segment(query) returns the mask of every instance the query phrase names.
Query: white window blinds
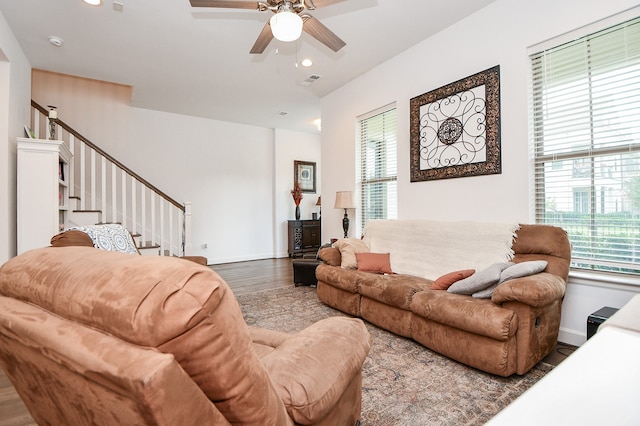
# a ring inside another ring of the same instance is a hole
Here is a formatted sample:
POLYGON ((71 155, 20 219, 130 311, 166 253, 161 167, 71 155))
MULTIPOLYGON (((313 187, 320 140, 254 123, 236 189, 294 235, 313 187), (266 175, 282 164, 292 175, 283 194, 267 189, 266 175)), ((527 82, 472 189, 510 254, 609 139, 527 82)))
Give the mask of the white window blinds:
POLYGON ((568 232, 573 246, 572 265, 575 268, 633 274, 640 274, 640 19, 635 19, 546 50, 531 55, 532 85, 531 101, 535 183, 535 209, 537 222, 560 226, 568 232))
POLYGON ((359 158, 360 171, 359 176, 360 204, 360 225, 362 230, 369 219, 392 219, 397 218, 397 113, 395 107, 387 107, 359 119, 359 137, 360 141, 359 158))

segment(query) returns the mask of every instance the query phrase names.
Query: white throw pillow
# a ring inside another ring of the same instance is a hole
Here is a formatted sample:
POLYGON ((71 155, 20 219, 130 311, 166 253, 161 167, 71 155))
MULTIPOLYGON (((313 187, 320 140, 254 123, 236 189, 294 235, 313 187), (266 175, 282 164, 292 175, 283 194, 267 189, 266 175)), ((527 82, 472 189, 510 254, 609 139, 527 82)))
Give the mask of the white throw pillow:
POLYGON ((335 242, 333 246, 339 250, 341 254, 341 267, 347 269, 357 269, 358 265, 355 253, 366 253, 370 252, 368 245, 359 239, 353 238, 343 238, 335 242))

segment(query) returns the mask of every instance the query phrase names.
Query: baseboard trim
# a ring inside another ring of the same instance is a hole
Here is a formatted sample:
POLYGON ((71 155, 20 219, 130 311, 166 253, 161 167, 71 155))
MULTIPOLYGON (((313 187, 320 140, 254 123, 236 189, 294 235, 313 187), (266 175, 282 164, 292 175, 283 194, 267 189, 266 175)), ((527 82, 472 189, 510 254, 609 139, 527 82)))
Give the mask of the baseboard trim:
POLYGON ((576 330, 561 327, 559 331, 558 341, 568 344, 576 346, 580 346, 586 342, 586 333, 576 330))

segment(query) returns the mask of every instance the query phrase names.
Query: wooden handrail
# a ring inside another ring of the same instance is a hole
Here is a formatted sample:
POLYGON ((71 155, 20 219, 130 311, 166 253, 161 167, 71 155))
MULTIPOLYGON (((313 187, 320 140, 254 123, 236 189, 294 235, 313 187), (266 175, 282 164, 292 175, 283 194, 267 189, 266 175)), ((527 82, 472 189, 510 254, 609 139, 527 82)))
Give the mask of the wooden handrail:
MULTIPOLYGON (((59 119, 56 119, 56 123, 65 130, 79 139, 102 156, 114 164, 157 194, 171 204, 183 212, 185 211, 184 205, 175 200, 138 175, 129 168, 104 151, 85 137, 72 128, 63 121, 59 119)), ((33 100, 31 100, 31 106, 41 112, 46 117, 48 117, 48 110, 33 100)))

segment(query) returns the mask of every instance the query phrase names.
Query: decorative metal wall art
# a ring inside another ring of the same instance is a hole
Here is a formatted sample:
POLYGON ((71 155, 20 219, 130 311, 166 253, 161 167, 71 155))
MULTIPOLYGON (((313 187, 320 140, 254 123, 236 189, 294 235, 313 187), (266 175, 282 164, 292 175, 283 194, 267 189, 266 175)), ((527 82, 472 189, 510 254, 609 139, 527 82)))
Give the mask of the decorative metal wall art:
POLYGON ((411 182, 501 173, 500 110, 500 76, 499 65, 411 99, 410 104, 411 182))

